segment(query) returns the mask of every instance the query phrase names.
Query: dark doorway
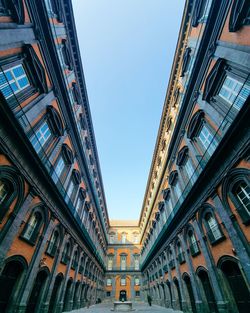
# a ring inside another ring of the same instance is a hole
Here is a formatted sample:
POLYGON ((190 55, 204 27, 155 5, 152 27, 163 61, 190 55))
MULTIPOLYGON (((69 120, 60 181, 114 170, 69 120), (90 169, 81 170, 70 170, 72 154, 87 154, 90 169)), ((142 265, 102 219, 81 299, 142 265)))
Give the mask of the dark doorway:
POLYGON ((198 274, 198 278, 199 277, 203 287, 207 302, 211 313, 218 313, 218 310, 214 295, 209 279, 207 272, 203 270, 200 270, 198 274))
POLYGON ((78 304, 78 300, 80 300, 79 289, 80 291, 80 282, 79 280, 76 284, 75 289, 73 300, 73 309, 77 309, 78 307, 77 308, 78 304))
POLYGON ((185 274, 184 281, 186 285, 189 297, 192 310, 193 313, 197 313, 195 302, 195 300, 192 287, 190 278, 187 274, 186 276, 185 274))
POLYGON ((235 300, 237 306, 239 311, 239 313, 247 313, 249 312, 250 304, 250 294, 246 284, 239 267, 237 263, 233 261, 227 260, 222 263, 221 268, 228 282, 235 300))
POLYGON ((182 309, 182 299, 180 290, 179 283, 176 278, 174 281, 174 285, 175 284, 177 290, 179 303, 180 309, 181 311, 182 309))
POLYGON ((166 285, 167 285, 170 297, 170 306, 173 307, 172 293, 171 289, 170 282, 167 282, 166 285))
POLYGON ((122 301, 127 301, 127 297, 126 290, 122 290, 121 289, 120 294, 119 300, 122 301))
POLYGON ((8 311, 8 307, 10 308, 11 304, 10 301, 13 300, 13 295, 17 287, 22 275, 24 268, 21 262, 15 261, 9 261, 5 266, 0 277, 0 312, 4 313, 8 311))
POLYGON ((53 289, 51 296, 50 301, 48 312, 51 313, 55 312, 57 301, 58 303, 59 293, 60 289, 63 278, 64 277, 60 274, 56 277, 53 289))
POLYGON ((72 279, 69 279, 67 283, 66 289, 64 297, 63 307, 63 311, 64 311, 68 310, 70 298, 71 298, 71 291, 72 283, 72 279))
POLYGON ((43 270, 38 273, 35 281, 33 287, 32 291, 29 298, 28 304, 26 309, 26 313, 32 313, 39 312, 39 307, 41 303, 42 299, 42 297, 45 285, 48 275, 46 271, 44 270, 43 270))

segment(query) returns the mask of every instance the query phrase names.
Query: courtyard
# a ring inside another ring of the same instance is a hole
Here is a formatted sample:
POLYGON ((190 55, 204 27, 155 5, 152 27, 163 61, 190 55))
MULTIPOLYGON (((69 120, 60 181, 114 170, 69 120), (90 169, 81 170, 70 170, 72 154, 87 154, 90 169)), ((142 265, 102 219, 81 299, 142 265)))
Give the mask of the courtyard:
MULTIPOLYGON (((150 312, 155 313, 160 312, 171 313, 175 312, 176 313, 180 313, 183 311, 174 311, 174 310, 161 307, 162 306, 152 305, 151 308, 148 304, 142 303, 136 303, 132 305, 135 310, 135 312, 150 312)), ((93 313, 106 313, 111 312, 112 306, 112 304, 108 303, 110 304, 100 304, 91 306, 89 309, 85 308, 80 309, 71 311, 73 313, 82 313, 86 312, 93 313)))

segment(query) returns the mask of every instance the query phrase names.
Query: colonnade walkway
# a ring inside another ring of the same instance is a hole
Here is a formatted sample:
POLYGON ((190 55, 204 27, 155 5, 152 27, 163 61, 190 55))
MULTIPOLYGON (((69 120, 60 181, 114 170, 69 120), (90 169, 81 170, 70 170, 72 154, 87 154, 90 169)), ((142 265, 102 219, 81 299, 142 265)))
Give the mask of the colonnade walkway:
MULTIPOLYGON (((152 305, 151 308, 148 304, 142 303, 133 303, 133 308, 136 310, 133 312, 149 312, 156 313, 160 312, 164 313, 182 313, 182 311, 176 311, 159 306, 155 305, 152 305)), ((89 309, 85 308, 80 309, 71 311, 70 313, 86 313, 84 312, 93 313, 110 313, 113 306, 109 303, 110 304, 100 304, 91 306, 89 309)))

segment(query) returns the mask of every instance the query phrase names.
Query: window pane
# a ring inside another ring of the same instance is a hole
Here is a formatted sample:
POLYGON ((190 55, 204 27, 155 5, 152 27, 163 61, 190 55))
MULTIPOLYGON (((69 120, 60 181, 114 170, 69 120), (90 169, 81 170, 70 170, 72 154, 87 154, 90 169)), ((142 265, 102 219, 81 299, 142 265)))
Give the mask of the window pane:
POLYGON ((250 188, 245 182, 241 182, 237 188, 236 189, 236 195, 242 205, 249 214, 250 214, 250 188))
POLYGON ((0 204, 2 204, 6 198, 8 194, 9 190, 8 186, 4 182, 0 180, 0 204))

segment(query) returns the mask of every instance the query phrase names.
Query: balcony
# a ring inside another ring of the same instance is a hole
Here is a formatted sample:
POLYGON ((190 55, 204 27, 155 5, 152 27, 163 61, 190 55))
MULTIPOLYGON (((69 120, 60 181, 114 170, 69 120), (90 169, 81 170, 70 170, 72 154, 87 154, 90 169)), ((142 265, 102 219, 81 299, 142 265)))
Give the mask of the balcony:
POLYGON ((108 272, 120 272, 133 271, 138 272, 141 270, 137 267, 133 266, 126 266, 126 268, 122 269, 121 267, 117 267, 113 266, 110 270, 110 268, 107 269, 108 272))

